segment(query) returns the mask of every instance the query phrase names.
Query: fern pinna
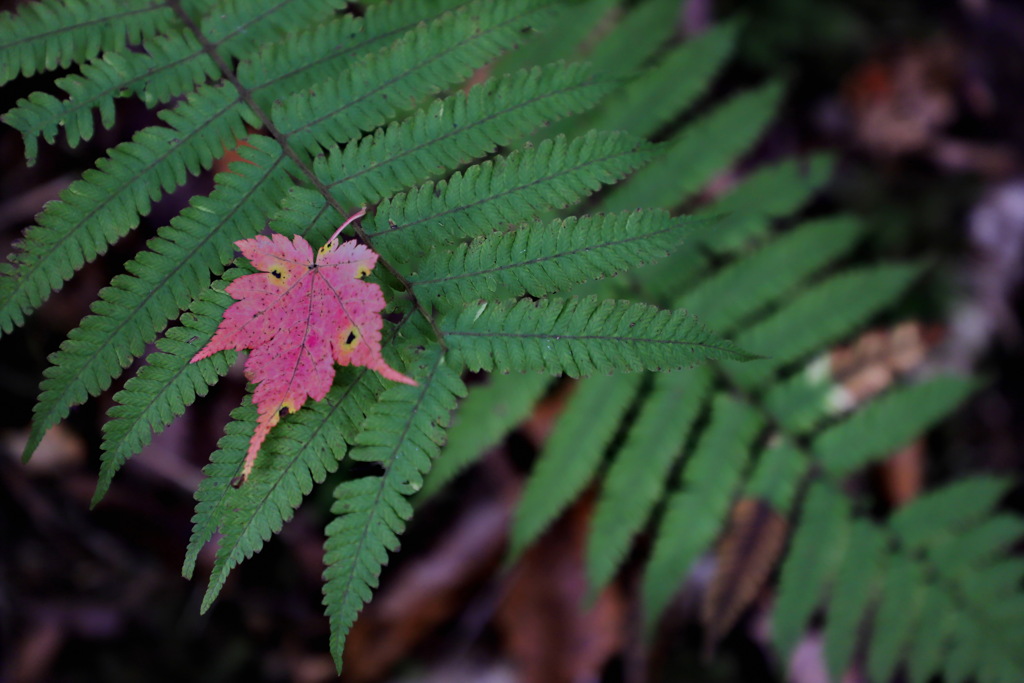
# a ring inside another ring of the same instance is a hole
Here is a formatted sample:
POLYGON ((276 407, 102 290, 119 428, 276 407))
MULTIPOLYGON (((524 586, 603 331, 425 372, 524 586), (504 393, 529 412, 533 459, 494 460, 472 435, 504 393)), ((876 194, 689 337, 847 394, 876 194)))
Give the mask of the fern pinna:
MULTIPOLYGON (((2 119, 23 134, 30 164, 42 141, 76 146, 116 120, 119 98, 136 97, 162 120, 118 144, 41 212, 1 271, 0 332, 7 335, 77 271, 135 228, 157 202, 235 147, 242 157, 130 259, 49 361, 25 455, 76 405, 102 392, 155 344, 115 398, 105 430, 97 503, 122 465, 229 370, 234 351, 188 362, 211 338, 232 299, 224 288, 252 270, 233 245, 266 229, 321 245, 349 213, 368 208, 356 236, 381 256, 373 278, 390 302, 381 345, 387 361, 418 382, 399 386, 362 367, 340 368, 327 397, 287 416, 269 434, 247 484, 234 488, 257 417, 250 397, 233 413, 198 491, 184 574, 191 578, 201 548, 220 534, 203 610, 209 609, 233 568, 259 550, 344 458, 373 464, 374 472, 338 485, 326 534, 324 603, 332 628, 331 651, 339 665, 345 638, 412 512, 411 494, 435 490, 515 427, 558 374, 582 377, 527 485, 512 531, 513 557, 531 543, 609 461, 594 518, 587 563, 593 592, 612 581, 634 538, 662 504, 642 587, 647 623, 652 625, 693 563, 716 539, 736 495, 747 495, 798 521, 779 597, 779 647, 787 649, 823 599, 844 600, 836 586, 853 586, 858 617, 880 601, 880 615, 906 585, 922 593, 912 620, 965 605, 978 619, 917 632, 903 622, 896 633, 916 681, 938 670, 1004 680, 1023 666, 1006 641, 979 640, 980 628, 1011 613, 992 607, 994 599, 1021 600, 1012 563, 995 558, 1016 527, 989 515, 995 495, 962 528, 978 530, 974 564, 1002 577, 998 589, 942 593, 950 543, 912 520, 884 526, 853 518, 837 482, 942 418, 970 389, 971 383, 945 377, 896 390, 836 425, 829 412, 828 383, 799 369, 806 358, 856 330, 899 296, 919 272, 915 264, 886 264, 823 275, 850 252, 864 230, 849 218, 821 218, 778 233, 773 221, 798 209, 830 172, 827 158, 780 162, 755 172, 694 217, 673 212, 750 148, 773 116, 782 90, 773 82, 754 87, 675 125, 706 89, 732 50, 737 27, 727 24, 679 45, 673 37, 676 3, 648 0, 625 12, 613 2, 395 0, 354 8, 340 0, 40 0, 0 17, 0 77, 6 80, 61 68, 55 89, 23 98, 2 119), (794 597, 813 551, 807 537, 831 524, 861 529, 813 570, 814 596, 794 597), (855 540, 898 562, 892 571, 847 569, 855 540), (499 371, 486 383, 473 385, 447 428, 463 386, 462 370, 499 371), (433 476, 423 480, 449 436, 433 476)), ((853 658, 860 619, 844 611, 828 636, 833 672, 853 658)), ((874 675, 886 679, 898 664, 885 623, 873 626, 867 657, 874 675)))

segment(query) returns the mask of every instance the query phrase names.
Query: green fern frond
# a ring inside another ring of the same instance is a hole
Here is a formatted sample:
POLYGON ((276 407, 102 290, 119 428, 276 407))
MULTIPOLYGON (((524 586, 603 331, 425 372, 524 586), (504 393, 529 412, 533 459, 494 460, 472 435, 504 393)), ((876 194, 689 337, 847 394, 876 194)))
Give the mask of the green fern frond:
POLYGON ((379 205, 373 220, 375 226, 367 232, 374 245, 382 254, 405 261, 437 244, 452 243, 523 222, 532 216, 571 205, 606 185, 613 184, 646 162, 654 153, 653 147, 625 133, 608 133, 595 130, 570 140, 562 136, 542 141, 538 144, 473 166, 437 183, 429 182, 415 189, 386 200, 379 205))
MULTIPOLYGON (((182 573, 186 579, 191 579, 201 550, 213 537, 220 525, 225 497, 232 481, 241 470, 242 462, 256 424, 256 410, 251 401, 252 395, 248 392, 240 406, 232 411, 223 436, 218 440, 217 449, 210 457, 210 461, 203 469, 205 478, 195 493, 196 506, 192 521, 192 532, 187 548, 182 573)), ((251 476, 257 475, 255 466, 251 476)))
POLYGON ((674 48, 649 69, 643 70, 638 77, 631 79, 615 97, 610 98, 589 123, 596 128, 610 130, 626 130, 635 135, 646 136, 652 135, 671 121, 702 95, 713 81, 713 77, 732 53, 737 32, 734 24, 724 24, 713 28, 705 33, 674 48))
POLYGON ((527 418, 537 402, 546 392, 551 382, 550 377, 538 374, 512 375, 492 375, 486 383, 469 386, 466 398, 460 402, 458 411, 447 434, 447 441, 427 477, 421 494, 422 498, 429 498, 488 450, 496 445, 513 429, 527 418))
POLYGON ((756 463, 746 483, 744 497, 765 502, 777 513, 784 516, 790 513, 798 497, 799 490, 810 468, 810 458, 792 443, 783 438, 776 438, 756 457, 756 463))
POLYGON ((523 27, 538 19, 538 8, 547 3, 543 0, 516 0, 502 3, 479 2, 459 12, 445 14, 430 24, 421 25, 384 50, 356 61, 342 77, 311 86, 312 92, 300 91, 274 105, 272 116, 275 124, 294 147, 315 154, 320 148, 343 143, 357 136, 360 131, 370 131, 402 111, 411 108, 419 99, 465 80, 476 70, 517 42, 523 27), (346 113, 339 117, 339 108, 346 113))
POLYGON ((965 400, 977 387, 976 381, 950 376, 940 376, 925 381, 896 389, 872 402, 847 420, 830 428, 815 439, 812 448, 823 468, 835 477, 847 475, 876 459, 887 456, 945 417, 965 400))
MULTIPOLYGON (((152 434, 163 430, 191 404, 228 371, 235 358, 235 351, 216 355, 211 363, 190 364, 191 357, 213 336, 226 308, 234 301, 220 289, 210 288, 202 293, 182 317, 180 326, 172 327, 156 344, 157 350, 147 356, 146 363, 114 397, 115 405, 108 412, 109 420, 103 425, 102 462, 99 478, 91 505, 97 505, 108 490, 114 476, 124 463, 151 441, 152 434)), ((229 280, 245 271, 233 270, 224 275, 229 280)))
POLYGON ((57 79, 56 84, 69 96, 64 101, 46 93, 37 92, 19 101, 17 107, 4 116, 4 121, 22 131, 30 161, 35 155, 36 136, 41 135, 53 144, 59 127, 64 126, 68 144, 73 147, 83 140, 90 140, 94 132, 93 109, 99 109, 103 126, 109 129, 114 121, 115 99, 137 93, 145 103, 152 106, 189 92, 209 78, 219 78, 222 74, 207 49, 216 50, 225 60, 240 55, 260 44, 276 31, 293 30, 323 19, 330 5, 314 0, 226 0, 210 10, 200 22, 207 45, 202 44, 196 35, 189 30, 158 36, 145 43, 145 51, 109 52, 83 66, 80 74, 73 74, 57 79))
POLYGON ((806 204, 832 176, 835 164, 833 157, 827 154, 815 154, 803 159, 791 159, 764 166, 746 176, 733 188, 703 209, 699 214, 729 216, 718 231, 706 233, 702 245, 715 254, 732 254, 745 249, 755 239, 767 233, 771 225, 771 220, 792 214, 806 204))
MULTIPOLYGON (((248 443, 234 439, 211 457, 210 471, 197 492, 196 518, 203 514, 215 519, 220 535, 214 565, 200 610, 204 612, 209 609, 234 567, 260 550, 265 542, 288 521, 315 483, 322 483, 327 473, 335 471, 346 450, 345 444, 353 440, 366 413, 371 410, 383 389, 379 376, 365 368, 349 369, 339 372, 338 382, 325 399, 309 406, 282 423, 267 440, 258 462, 245 485, 237 488, 231 485, 232 478, 237 477, 248 443)), ((193 570, 196 552, 210 538, 193 532, 184 570, 189 575, 193 570)), ((194 518, 195 531, 206 530, 209 526, 194 518)))
POLYGON ((711 388, 712 374, 708 368, 703 367, 658 375, 649 394, 644 399, 637 418, 629 428, 624 444, 617 452, 603 481, 587 542, 586 563, 590 594, 595 595, 609 582, 624 560, 632 540, 647 522, 664 490, 672 465, 681 452, 692 428, 703 408, 711 388))
MULTIPOLYGON (((834 160, 828 155, 818 154, 801 161, 789 159, 782 162, 763 166, 744 177, 730 190, 694 215, 698 217, 711 217, 715 218, 714 229, 695 232, 689 248, 677 252, 653 266, 637 272, 634 280, 642 282, 642 292, 652 300, 676 301, 680 292, 689 289, 708 268, 707 251, 721 257, 745 253, 756 239, 769 233, 773 220, 796 211, 810 200, 831 176, 834 160)), ((616 207, 623 201, 612 192, 598 207, 605 210, 616 207)), ((666 200, 662 207, 669 208, 680 203, 679 198, 669 199, 672 193, 666 193, 666 200)), ((651 177, 649 182, 658 182, 657 177, 651 177)), ((647 173, 655 164, 642 171, 647 173)))
POLYGON ((327 202, 326 197, 317 190, 295 185, 290 187, 281 202, 280 210, 271 215, 268 224, 271 231, 289 237, 302 234, 312 244, 323 244, 344 220, 327 202))
POLYGON ((946 486, 898 510, 889 520, 890 527, 908 549, 916 551, 946 542, 983 520, 992 510, 1009 489, 1009 482, 995 477, 976 476, 946 486))
POLYGON ((969 533, 953 539, 943 545, 930 549, 929 558, 940 569, 940 573, 951 578, 956 578, 984 565, 1010 548, 1024 535, 1024 520, 1007 514, 993 516, 972 528, 969 533))
MULTIPOLYGON (((593 34, 600 35, 600 39, 590 40, 586 50, 572 49, 576 46, 567 45, 560 56, 550 58, 574 61, 584 58, 590 63, 594 73, 605 79, 622 81, 635 76, 642 66, 661 50, 674 31, 674 20, 679 8, 658 0, 643 2, 628 13, 620 14, 603 26, 595 27, 593 34)), ((553 133, 568 133, 594 127, 590 115, 574 117, 552 127, 553 133)), ((599 5, 593 14, 587 12, 589 20, 600 13, 602 3, 587 3, 599 5)))
POLYGON ((884 584, 873 622, 874 626, 868 649, 868 671, 873 680, 884 681, 891 679, 914 626, 920 604, 920 590, 924 583, 924 577, 919 566, 908 558, 898 556, 890 559, 885 569, 884 584))
POLYGON ((688 220, 672 219, 666 211, 637 211, 569 218, 548 223, 537 223, 513 231, 480 238, 469 244, 460 245, 453 251, 435 249, 416 264, 416 273, 407 277, 421 300, 436 299, 437 308, 444 309, 479 299, 493 300, 518 297, 524 294, 536 297, 568 289, 574 284, 610 276, 622 271, 665 256, 684 239, 688 220))
POLYGON ((398 548, 398 537, 412 513, 407 497, 421 488, 422 478, 443 442, 443 432, 458 396, 465 395, 465 388, 458 375, 446 365, 437 347, 416 361, 410 374, 419 382, 419 386, 395 385, 388 388, 370 410, 350 452, 352 460, 377 463, 383 470, 383 474, 347 481, 336 488, 332 513, 338 516, 328 525, 325 545, 324 602, 331 626, 331 652, 339 668, 346 636, 358 613, 369 599, 389 552, 398 548))
POLYGON ((830 371, 830 354, 826 352, 809 361, 806 366, 780 378, 768 388, 763 397, 763 404, 789 435, 795 436, 809 434, 825 420, 846 406, 840 397, 845 395, 832 379, 830 371))
POLYGON ((890 264, 854 269, 831 277, 795 298, 778 311, 748 328, 737 337, 737 345, 770 357, 755 364, 730 364, 727 368, 729 375, 742 386, 749 387, 767 381, 776 369, 842 337, 896 299, 920 273, 920 267, 912 265, 890 264))
POLYGON ((586 67, 556 64, 540 69, 520 72, 474 86, 468 93, 460 93, 432 103, 427 109, 345 147, 315 159, 314 168, 317 178, 328 187, 338 201, 351 206, 376 202, 384 197, 428 179, 432 176, 494 151, 497 146, 511 142, 544 123, 590 107, 607 91, 609 85, 591 83, 586 77, 586 67))
POLYGON ((693 453, 685 464, 681 489, 669 497, 664 515, 659 525, 651 557, 646 565, 641 589, 645 623, 649 632, 697 557, 710 547, 723 527, 749 457, 752 444, 763 426, 763 421, 751 407, 724 394, 718 394, 713 400, 709 425, 703 431, 693 453))
POLYGON ((610 461, 603 478, 585 558, 591 596, 610 581, 659 502, 665 502, 642 583, 647 631, 697 558, 713 544, 739 491, 794 519, 795 532, 777 596, 775 638, 786 655, 816 614, 823 614, 827 664, 837 677, 855 660, 881 681, 903 672, 914 683, 936 676, 1017 682, 1022 675, 1024 561, 1007 554, 1024 530, 1021 519, 995 510, 1006 485, 987 478, 910 502, 886 521, 855 516, 862 506, 841 479, 897 448, 950 412, 975 386, 970 380, 941 377, 893 389, 842 420, 821 354, 900 297, 920 269, 896 264, 819 276, 850 252, 864 231, 850 218, 822 219, 776 233, 773 222, 805 205, 831 174, 832 160, 820 154, 764 164, 698 210, 715 228, 686 230, 687 249, 675 249, 681 231, 700 222, 668 217, 747 154, 775 114, 782 88, 766 84, 685 118, 734 48, 736 26, 723 26, 675 45, 677 4, 657 0, 556 3, 539 0, 403 0, 357 3, 315 0, 43 0, 0 18, 0 80, 69 66, 46 93, 32 93, 2 118, 21 132, 31 161, 41 140, 77 145, 114 121, 120 98, 137 97, 163 120, 115 148, 42 213, 0 272, 0 333, 7 334, 77 271, 136 226, 156 202, 247 139, 246 159, 154 237, 101 294, 92 311, 51 359, 28 449, 76 403, 105 389, 183 308, 187 310, 117 397, 105 430, 97 502, 120 467, 225 372, 234 353, 190 364, 232 301, 215 278, 236 257, 232 242, 264 229, 307 237, 316 247, 359 205, 370 211, 354 230, 381 258, 374 276, 390 303, 383 352, 421 381, 416 387, 384 382, 369 369, 342 368, 328 397, 284 418, 269 436, 246 486, 232 488, 253 431, 255 412, 248 397, 234 414, 201 483, 183 574, 192 577, 201 548, 221 534, 202 611, 209 609, 233 569, 281 529, 310 490, 349 455, 371 474, 339 485, 327 536, 324 598, 335 659, 412 511, 410 503, 439 449, 466 368, 537 373, 493 378, 471 391, 425 494, 435 490, 515 427, 547 389, 552 374, 585 375, 526 484, 511 536, 511 555, 519 555, 610 461), (722 363, 648 378, 638 371, 680 368, 708 360, 722 363), (769 357, 745 366, 727 361, 753 358, 743 348, 769 357), (679 459, 679 490, 665 494, 679 459), (576 218, 574 205, 602 190, 576 218), (577 298, 532 300, 560 291, 577 298), (666 135, 656 146, 636 136, 666 135))
POLYGON ((62 193, 60 201, 50 202, 37 218, 37 225, 27 230, 8 262, 0 266, 0 330, 5 333, 22 324, 25 318, 87 262, 105 252, 108 246, 139 225, 139 217, 148 214, 154 200, 183 184, 188 176, 209 168, 223 153, 223 144, 245 136, 246 124, 258 122, 247 110, 236 108, 237 95, 231 86, 217 88, 204 88, 173 112, 160 112, 170 127, 155 126, 139 131, 131 141, 120 144, 62 193))
POLYGON ((54 83, 68 95, 64 100, 45 92, 35 92, 17 102, 16 106, 3 116, 3 121, 21 132, 30 164, 35 161, 39 137, 52 145, 56 140, 59 130, 63 127, 66 143, 73 148, 83 141, 91 140, 95 131, 94 111, 98 109, 100 122, 104 129, 110 129, 115 121, 115 100, 128 94, 133 88, 149 87, 155 94, 147 99, 154 105, 186 92, 210 78, 218 78, 220 74, 215 64, 203 51, 196 38, 189 33, 162 37, 147 42, 147 52, 105 53, 102 58, 83 65, 80 74, 73 74, 57 79, 54 83), (179 53, 196 55, 194 59, 183 60, 174 58, 179 53), (159 81, 152 80, 157 72, 163 72, 159 81), (176 65, 174 70, 164 66, 168 63, 176 65))
POLYGON ((779 83, 771 83, 732 97, 685 127, 665 144, 660 157, 611 191, 602 206, 604 211, 616 211, 638 206, 671 208, 682 204, 688 196, 697 191, 717 173, 749 149, 775 115, 783 90, 779 83))
POLYGON ((675 33, 679 12, 679 6, 659 0, 644 0, 629 12, 621 15, 619 20, 600 40, 595 42, 586 57, 593 65, 595 73, 611 76, 630 76, 652 58, 675 33))
MULTIPOLYGON (((746 318, 790 291, 816 272, 826 267, 849 251, 863 234, 863 227, 850 217, 831 217, 809 221, 779 236, 759 251, 734 261, 701 282, 676 301, 676 305, 697 314, 713 329, 724 331, 734 328, 746 318), (735 292, 744 292, 744 296, 736 296, 735 292)), ((706 236, 702 232, 697 239, 706 236)))
POLYGON ((93 315, 87 316, 50 358, 51 365, 44 373, 40 396, 34 411, 33 425, 25 451, 26 459, 32 453, 47 429, 68 414, 70 407, 107 388, 115 377, 144 351, 145 345, 201 291, 209 287, 211 273, 218 274, 235 258, 234 241, 255 235, 264 224, 265 217, 285 194, 287 177, 282 149, 270 138, 254 136, 242 156, 250 163, 235 163, 232 172, 219 175, 217 189, 207 198, 193 198, 192 205, 149 241, 149 247, 125 266, 130 275, 117 275, 92 307, 93 315))
POLYGON ((857 520, 850 530, 846 555, 857 560, 852 562, 845 562, 839 567, 827 606, 824 637, 826 661, 833 679, 839 681, 855 652, 864 621, 865 614, 874 596, 878 594, 882 579, 881 574, 885 567, 886 552, 884 536, 869 522, 857 520))
POLYGON ((644 304, 587 297, 583 298, 473 304, 443 317, 438 323, 454 354, 471 370, 560 373, 575 377, 599 373, 678 369, 706 360, 723 358, 748 359, 748 354, 704 328, 692 317, 681 311, 668 311, 644 304))
POLYGON ((233 58, 247 53, 294 31, 311 26, 326 20, 336 12, 345 9, 346 0, 218 0, 216 4, 205 13, 197 23, 198 33, 225 58, 233 58))
POLYGON ((364 15, 340 14, 284 39, 262 45, 258 52, 248 53, 238 66, 237 75, 243 86, 251 91, 259 104, 269 109, 279 93, 292 93, 308 89, 316 84, 341 77, 354 62, 394 41, 423 22, 431 21, 447 10, 466 5, 466 0, 397 0, 367 7, 364 15))
POLYGON ((578 383, 537 460, 514 513, 510 532, 508 558, 510 563, 516 561, 527 546, 532 543, 579 494, 595 475, 605 449, 618 431, 620 421, 630 407, 644 377, 640 373, 592 376, 578 383))
POLYGON ((814 484, 784 568, 775 614, 776 641, 782 654, 790 651, 826 593, 825 652, 830 674, 838 681, 853 659, 862 633, 868 674, 876 681, 891 681, 901 666, 906 667, 912 681, 923 683, 939 673, 949 680, 961 680, 974 671, 980 680, 1015 681, 1024 673, 1024 659, 1018 646, 1024 630, 1020 582, 1024 575, 1024 561, 1005 557, 1006 549, 1024 535, 1024 521, 1015 516, 988 514, 1005 485, 984 478, 958 483, 909 503, 884 525, 853 518, 844 494, 827 483, 814 484), (963 500, 969 512, 963 515, 946 505, 963 500), (941 528, 941 519, 950 515, 958 520, 953 529, 941 528), (910 531, 911 544, 907 544, 903 533, 910 531), (930 512, 938 512, 938 520, 929 519, 930 512), (981 504, 971 499, 978 492, 981 504), (921 553, 923 541, 929 551, 921 553))
MULTIPOLYGON (((955 615, 956 605, 934 584, 925 584, 921 587, 920 614, 915 632, 915 637, 909 647, 907 669, 908 679, 914 683, 925 683, 939 673, 943 665, 943 652, 951 646, 956 647, 955 643, 951 642, 957 628, 955 615)), ((839 671, 841 676, 851 657, 841 660, 837 659, 832 671, 839 671)), ((953 675, 948 680, 963 680, 964 676, 958 676, 950 670, 953 675)))
MULTIPOLYGON (((824 484, 814 483, 808 492, 801 513, 799 524, 794 533, 782 569, 773 621, 773 639, 780 653, 789 653, 797 643, 816 607, 821 601, 846 552, 850 533, 849 504, 844 497, 836 495, 824 484)), ((864 571, 871 571, 871 566, 865 566, 864 571)))
POLYGON ((6 83, 20 74, 27 77, 42 71, 68 67, 73 63, 86 61, 100 53, 122 50, 129 44, 137 44, 176 23, 176 17, 167 3, 156 0, 43 0, 22 5, 16 13, 0 12, 0 84, 6 83))
POLYGON ((496 73, 503 74, 540 64, 562 61, 570 62, 579 59, 578 48, 592 35, 600 23, 616 12, 618 0, 590 0, 580 3, 559 3, 554 21, 528 36, 521 48, 504 56, 496 66, 496 73))

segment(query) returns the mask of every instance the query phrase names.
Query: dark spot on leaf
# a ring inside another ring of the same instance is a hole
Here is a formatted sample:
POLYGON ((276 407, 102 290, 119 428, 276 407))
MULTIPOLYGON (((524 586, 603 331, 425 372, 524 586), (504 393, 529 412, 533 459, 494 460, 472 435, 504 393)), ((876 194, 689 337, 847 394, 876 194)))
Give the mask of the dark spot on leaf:
POLYGON ((231 487, 237 489, 241 487, 241 486, 245 481, 241 474, 232 479, 230 483, 231 487))
POLYGON ((275 278, 280 279, 284 276, 282 274, 278 269, 274 269, 270 271, 270 274, 274 276, 275 278))
POLYGON ((349 345, 353 343, 355 341, 357 337, 354 331, 350 331, 348 334, 347 339, 346 337, 345 345, 349 345))

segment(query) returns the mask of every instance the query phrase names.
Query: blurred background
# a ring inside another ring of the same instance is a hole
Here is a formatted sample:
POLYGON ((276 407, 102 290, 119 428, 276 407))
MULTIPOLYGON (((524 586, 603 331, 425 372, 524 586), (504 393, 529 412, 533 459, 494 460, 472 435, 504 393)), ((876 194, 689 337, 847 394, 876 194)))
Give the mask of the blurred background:
MULTIPOLYGON (((786 78, 788 92, 782 112, 761 142, 738 168, 781 156, 831 149, 839 158, 836 174, 815 201, 822 208, 857 213, 872 229, 862 258, 909 257, 929 259, 930 273, 898 310, 903 327, 867 334, 834 353, 870 362, 877 376, 901 349, 944 367, 978 373, 986 383, 952 420, 878 469, 875 485, 894 501, 912 497, 932 478, 948 480, 976 470, 1018 474, 1024 470, 1020 269, 1024 248, 1024 5, 1010 0, 692 0, 679 4, 679 37, 696 36, 726 16, 744 19, 738 53, 711 95, 727 93, 766 75, 786 78)), ((195 179, 156 206, 141 227, 81 272, 19 330, 0 341, 0 680, 21 683, 52 681, 323 681, 335 678, 320 601, 323 532, 332 486, 324 484, 261 553, 236 569, 211 612, 198 615, 204 584, 179 575, 201 470, 245 388, 238 368, 124 468, 103 503, 90 512, 88 504, 96 483, 101 426, 118 384, 51 431, 29 464, 18 461, 46 358, 86 313, 99 290, 190 197, 212 188, 212 174, 195 179)), ((515 435, 421 508, 348 643, 344 681, 778 681, 784 667, 770 655, 763 632, 769 595, 763 595, 711 657, 705 655, 692 597, 682 594, 651 651, 632 640, 626 586, 614 585, 589 612, 579 608, 584 589, 580 556, 593 500, 585 496, 510 572, 501 567, 506 525, 528 466, 546 437, 565 397, 556 391, 515 435)), ((0 125, 0 253, 6 254, 34 214, 116 142, 159 120, 140 103, 124 99, 115 128, 78 147, 43 146, 38 164, 26 170, 18 132, 0 125)), ((15 80, 0 92, 9 107, 49 78, 15 80)), ((792 667, 793 679, 809 683, 824 680, 813 662, 792 667)), ((1007 504, 1024 510, 1019 488, 1007 504)), ((198 573, 212 565, 212 547, 198 573)))

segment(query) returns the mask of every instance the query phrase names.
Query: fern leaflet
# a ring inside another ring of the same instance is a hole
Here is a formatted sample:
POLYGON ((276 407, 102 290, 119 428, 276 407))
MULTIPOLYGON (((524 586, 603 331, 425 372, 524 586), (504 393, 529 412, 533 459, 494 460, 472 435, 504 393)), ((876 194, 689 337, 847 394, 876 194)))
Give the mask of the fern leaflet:
POLYGON ((605 449, 617 432, 619 423, 631 404, 640 386, 642 374, 595 375, 579 382, 576 387, 536 463, 515 511, 509 541, 509 561, 516 561, 528 544, 533 542, 578 495, 594 476, 605 449))
POLYGON ((917 266, 889 264, 852 270, 833 276, 790 301, 786 306, 750 327, 736 338, 741 347, 770 357, 756 364, 730 365, 726 368, 733 380, 748 388, 767 381, 776 369, 841 336, 868 319, 910 285, 921 271, 917 266))
POLYGON ((624 443, 617 452, 602 485, 587 544, 586 563, 591 595, 596 595, 610 580, 625 558, 631 541, 647 521, 662 494, 671 466, 681 452, 689 434, 706 401, 713 376, 706 367, 658 375, 654 380, 651 392, 645 397, 636 420, 630 427, 624 443))
POLYGON ((834 426, 820 434, 814 441, 813 448, 824 469, 834 476, 839 477, 850 473, 876 459, 887 456, 946 416, 966 399, 976 388, 976 383, 970 380, 948 376, 940 376, 910 386, 896 389, 870 404, 847 420, 834 426))
MULTIPOLYGON (((127 460, 149 443, 153 433, 161 431, 199 396, 205 395, 209 387, 227 372, 235 357, 234 351, 220 355, 211 363, 191 364, 190 360, 198 348, 212 337, 225 310, 232 301, 227 294, 212 287, 201 294, 182 317, 182 325, 171 328, 156 344, 157 350, 147 356, 146 363, 114 397, 115 404, 108 413, 110 419, 103 425, 102 462, 99 480, 91 503, 94 507, 106 493, 114 476, 127 460)), ((227 280, 243 271, 234 270, 224 274, 227 280)))
POLYGON ((626 134, 591 131, 585 135, 569 140, 563 136, 542 141, 537 145, 475 165, 435 184, 431 182, 382 202, 374 218, 374 227, 367 231, 377 249, 393 258, 407 261, 437 243, 452 243, 522 222, 532 216, 571 205, 607 184, 612 184, 647 161, 653 154, 652 147, 626 134))
POLYGON ((743 359, 750 356, 704 328, 685 312, 661 310, 649 305, 587 297, 582 299, 554 299, 469 305, 442 318, 439 324, 453 352, 470 370, 563 373, 576 377, 602 372, 632 372, 681 368, 706 359, 728 358, 743 359))
POLYGON ((775 112, 775 106, 783 93, 779 84, 769 84, 758 89, 735 96, 688 126, 667 142, 660 158, 611 191, 602 208, 607 211, 615 211, 638 206, 675 207, 708 181, 713 174, 748 149, 767 125, 775 112))
POLYGON ((6 83, 20 74, 27 77, 41 71, 69 67, 72 63, 85 61, 102 52, 116 52, 131 44, 137 44, 174 24, 174 15, 166 3, 155 0, 44 0, 23 5, 16 13, 0 12, 0 84, 6 83))
POLYGON ((388 195, 419 183, 439 173, 491 152, 499 145, 516 140, 527 132, 544 123, 592 106, 607 89, 607 85, 594 84, 585 79, 583 66, 552 65, 543 69, 519 72, 500 79, 492 79, 475 86, 466 94, 460 93, 432 103, 428 108, 343 148, 315 158, 314 168, 317 178, 327 186, 338 201, 350 206, 376 202, 388 195))
POLYGON ((467 79, 477 68, 513 45, 525 24, 533 19, 542 0, 517 0, 503 3, 474 3, 462 12, 445 14, 431 23, 416 28, 384 50, 354 62, 342 77, 310 86, 312 93, 301 91, 273 105, 272 120, 293 146, 311 153, 356 137, 360 131, 371 130, 404 109, 410 108, 420 98, 467 79), (339 117, 339 109, 347 113, 339 117))
POLYGON ((458 376, 445 363, 439 349, 434 349, 417 359, 409 374, 417 379, 419 386, 395 385, 388 388, 370 410, 350 454, 353 460, 378 463, 383 470, 382 476, 365 477, 345 482, 336 489, 332 513, 338 516, 328 525, 325 545, 324 602, 331 625, 331 652, 339 666, 346 636, 358 613, 369 599, 389 552, 398 548, 398 538, 413 510, 405 498, 421 488, 423 476, 443 442, 443 429, 447 424, 457 396, 465 395, 465 388, 458 376))
POLYGON ((505 435, 528 417, 529 412, 548 389, 552 379, 543 375, 492 375, 486 384, 473 385, 468 389, 467 396, 459 405, 459 409, 447 434, 447 441, 425 481, 422 496, 428 499, 490 448, 498 444, 505 435))
POLYGON ((574 217, 545 224, 537 223, 514 231, 481 238, 459 246, 454 251, 432 250, 417 264, 415 273, 407 277, 421 299, 435 299, 438 308, 446 308, 479 299, 499 299, 519 297, 524 294, 536 297, 567 289, 573 284, 610 276, 627 269, 663 257, 683 240, 687 220, 671 219, 666 211, 636 211, 625 213, 574 217))
POLYGON ((749 456, 752 444, 763 424, 756 412, 748 406, 721 393, 713 399, 710 422, 686 464, 682 488, 668 499, 651 557, 645 569, 642 588, 645 621, 649 631, 668 603, 673 592, 699 555, 713 543, 725 521, 749 456))

